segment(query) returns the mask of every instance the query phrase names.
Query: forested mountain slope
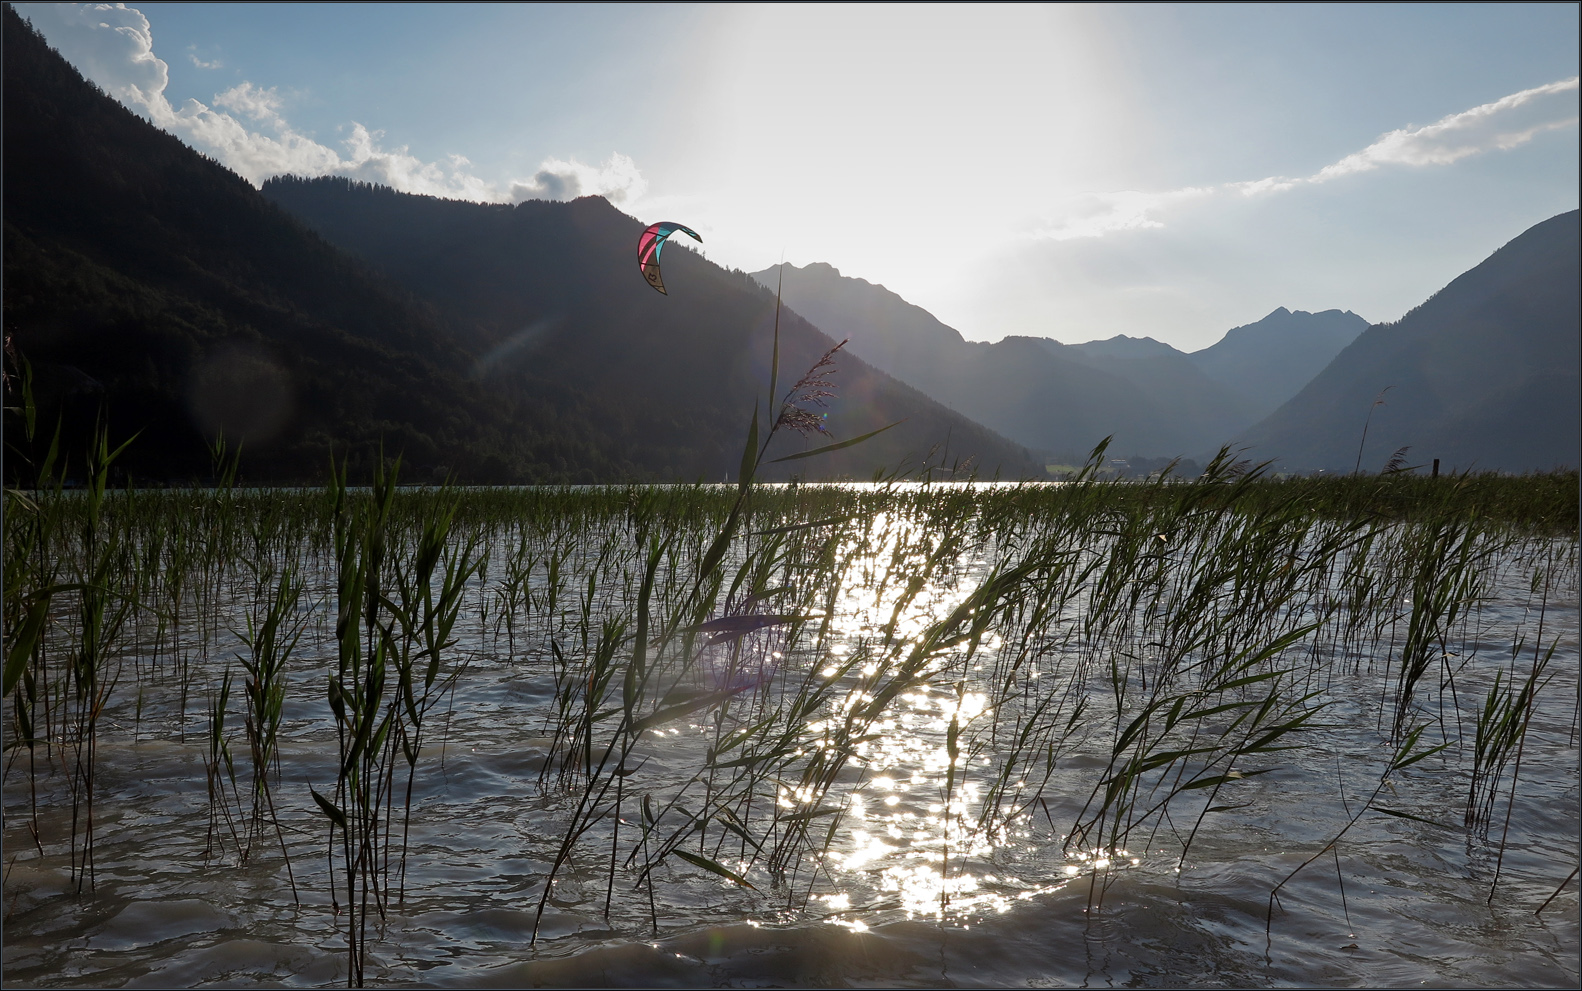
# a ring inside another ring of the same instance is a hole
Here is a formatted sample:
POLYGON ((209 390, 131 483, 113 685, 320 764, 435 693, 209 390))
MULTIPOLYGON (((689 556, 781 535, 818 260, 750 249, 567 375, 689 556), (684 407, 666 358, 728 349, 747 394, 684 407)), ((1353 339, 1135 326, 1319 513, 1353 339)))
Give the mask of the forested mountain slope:
MULTIPOLYGON (((81 452, 101 408, 107 412, 113 442, 140 433, 120 462, 136 476, 176 481, 209 473, 206 445, 220 431, 245 447, 246 476, 255 480, 323 479, 332 449, 359 458, 382 442, 422 466, 448 464, 477 477, 502 480, 518 477, 533 451, 511 424, 516 410, 480 400, 464 381, 469 364, 427 307, 267 202, 243 180, 130 112, 79 75, 7 6, 4 12, 5 321, 14 346, 34 367, 44 435, 51 431, 57 410, 64 416, 67 451, 81 452)), ((549 446, 587 449, 579 437, 548 437, 549 446)), ((23 459, 12 457, 7 468, 21 471, 23 459)))

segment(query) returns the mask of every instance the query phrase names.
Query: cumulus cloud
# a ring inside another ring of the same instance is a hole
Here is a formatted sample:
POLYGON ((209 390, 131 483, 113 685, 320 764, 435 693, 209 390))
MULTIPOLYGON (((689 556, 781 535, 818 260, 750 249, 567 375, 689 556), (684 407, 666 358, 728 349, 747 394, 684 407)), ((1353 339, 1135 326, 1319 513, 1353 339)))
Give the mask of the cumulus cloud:
POLYGON ((1510 95, 1420 127, 1409 126, 1386 133, 1365 148, 1304 177, 1274 177, 1158 192, 1128 191, 1092 194, 1071 202, 1057 214, 1059 219, 1036 230, 1034 237, 1055 240, 1102 236, 1117 231, 1163 227, 1157 213, 1185 202, 1228 192, 1250 197, 1279 193, 1389 166, 1420 167, 1448 165, 1479 153, 1517 148, 1542 133, 1578 125, 1578 77, 1572 77, 1510 95))
MULTIPOLYGON (((452 154, 444 163, 423 161, 405 146, 385 147, 383 132, 353 121, 339 151, 295 130, 284 116, 285 102, 276 89, 257 86, 247 80, 214 96, 210 106, 192 98, 175 107, 166 95, 169 65, 155 55, 152 29, 145 14, 122 3, 75 4, 25 3, 16 4, 63 56, 115 99, 221 162, 255 185, 275 175, 344 175, 414 193, 487 202, 520 202, 527 199, 568 199, 583 195, 602 195, 618 203, 628 203, 646 193, 646 184, 632 159, 616 153, 601 167, 572 160, 548 159, 532 178, 497 185, 473 174, 467 158, 452 154)), ((218 68, 220 62, 204 62, 191 53, 192 62, 202 68, 218 68)))
POLYGON ((87 76, 116 98, 141 104, 148 94, 162 93, 168 82, 168 65, 153 55, 151 33, 147 19, 138 11, 119 3, 106 4, 17 3, 17 10, 31 20, 57 50, 87 76))
POLYGON ((646 183, 632 159, 625 155, 614 154, 602 167, 593 167, 574 161, 551 160, 545 162, 531 180, 514 182, 510 185, 509 194, 513 203, 528 199, 569 199, 585 195, 600 195, 617 204, 640 198, 646 191, 646 183))
POLYGON ((270 124, 277 127, 285 125, 280 113, 284 103, 275 88, 256 87, 250 82, 245 82, 215 95, 213 99, 216 106, 234 111, 257 122, 270 124))

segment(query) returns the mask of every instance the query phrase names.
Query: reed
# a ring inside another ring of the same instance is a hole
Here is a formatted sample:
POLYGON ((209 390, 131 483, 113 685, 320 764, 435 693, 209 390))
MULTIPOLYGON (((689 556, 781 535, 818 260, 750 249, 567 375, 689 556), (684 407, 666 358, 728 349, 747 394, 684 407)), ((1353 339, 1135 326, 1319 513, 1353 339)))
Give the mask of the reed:
MULTIPOLYGON (((1366 802, 1335 795, 1339 824, 1308 863, 1340 858, 1368 818, 1397 817, 1447 828, 1421 792, 1426 757, 1455 789, 1467 842, 1489 851, 1497 885, 1527 791, 1552 679, 1573 677, 1544 618, 1552 595, 1575 595, 1576 475, 1277 479, 1223 451, 1199 478, 1106 479, 1102 446, 1069 485, 952 485, 894 477, 866 486, 763 485, 768 440, 814 415, 837 349, 748 421, 735 485, 471 490, 400 487, 398 465, 376 461, 369 488, 354 487, 344 461, 322 491, 247 491, 234 486, 235 451, 217 453, 219 488, 151 494, 108 489, 109 440, 96 448, 98 487, 72 494, 51 465, 36 489, 5 494, 7 773, 28 773, 35 807, 81 810, 70 831, 33 814, 37 855, 71 863, 84 886, 92 881, 95 743, 124 709, 128 733, 180 738, 189 695, 209 699, 191 753, 210 781, 211 849, 280 849, 286 888, 329 886, 347 944, 349 984, 373 981, 379 921, 401 902, 433 897, 414 837, 444 819, 421 799, 450 710, 466 724, 476 655, 554 690, 512 726, 543 728, 519 810, 550 846, 523 908, 588 902, 576 889, 596 886, 611 930, 659 932, 679 918, 675 892, 717 883, 721 905, 806 917, 816 893, 864 881, 850 831, 887 822, 883 796, 929 795, 907 827, 941 919, 959 910, 957 893, 1012 836, 1085 874, 1100 906, 1136 850, 1190 873, 1208 842, 1270 800, 1273 779, 1338 755, 1337 724, 1383 769, 1366 802), (1515 626, 1484 612, 1497 591, 1540 571, 1531 619, 1515 626), (335 772, 299 797, 288 739, 333 754, 335 772), (315 864, 292 824, 311 814, 327 829, 328 857, 315 864), (916 767, 919 781, 879 785, 900 766, 916 767), (1489 655, 1493 628, 1518 650, 1489 655)), ((1273 876, 1270 919, 1292 887, 1273 876)))
POLYGON ((340 755, 332 800, 313 790, 313 797, 330 821, 331 863, 336 829, 340 830, 348 951, 348 986, 363 986, 365 978, 367 927, 370 899, 377 913, 383 915, 385 890, 380 869, 381 814, 393 768, 386 746, 396 711, 386 698, 388 667, 394 643, 390 630, 379 623, 383 600, 382 575, 391 507, 395 491, 395 471, 386 471, 381 454, 369 499, 353 505, 348 496, 344 466, 332 482, 335 550, 338 566, 336 641, 338 667, 328 678, 328 701, 335 720, 340 755))
POLYGON ((226 722, 230 696, 233 685, 233 671, 227 666, 218 689, 211 697, 208 710, 207 754, 204 762, 208 797, 208 826, 204 855, 208 857, 216 854, 217 838, 219 849, 223 850, 225 835, 229 835, 240 860, 245 859, 246 846, 237 823, 243 804, 238 788, 234 758, 226 730, 226 722))
POLYGON ((305 619, 298 610, 305 586, 292 565, 283 566, 272 583, 266 568, 252 564, 259 592, 248 618, 247 633, 242 639, 249 652, 240 659, 245 674, 246 718, 245 725, 252 770, 252 799, 246 852, 250 851, 266 817, 278 840, 294 901, 298 899, 288 848, 275 804, 272 780, 279 780, 279 736, 287 687, 286 665, 304 633, 305 619))
POLYGON ((451 650, 458 641, 452 636, 461 614, 468 580, 484 566, 476 538, 469 538, 458 546, 449 545, 456 509, 456 495, 446 486, 426 507, 415 552, 394 574, 397 602, 384 597, 381 604, 398 627, 393 656, 397 672, 396 700, 391 704, 397 718, 396 729, 407 771, 403 805, 397 901, 404 901, 408 842, 413 788, 431 711, 448 696, 465 670, 465 661, 457 662, 451 650))
POLYGON ((118 531, 104 524, 106 490, 111 463, 130 441, 111 450, 107 429, 102 424, 88 453, 85 510, 79 534, 79 570, 72 588, 78 593, 77 646, 71 657, 68 675, 71 696, 67 737, 70 750, 69 785, 72 797, 72 869, 79 892, 93 881, 96 831, 95 801, 99 723, 119 673, 110 667, 114 648, 138 591, 124 587, 124 578, 137 576, 129 566, 128 550, 118 531), (82 838, 78 847, 79 824, 82 838))

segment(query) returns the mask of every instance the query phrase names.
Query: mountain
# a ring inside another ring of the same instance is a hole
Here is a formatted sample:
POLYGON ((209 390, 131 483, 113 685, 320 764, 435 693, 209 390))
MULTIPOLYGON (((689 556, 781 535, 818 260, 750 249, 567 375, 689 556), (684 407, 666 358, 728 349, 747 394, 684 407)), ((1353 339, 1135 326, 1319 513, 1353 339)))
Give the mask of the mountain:
POLYGON ((1145 408, 1154 411, 1156 436, 1161 438, 1155 451, 1137 453, 1176 454, 1217 447, 1258 418, 1253 405, 1240 389, 1227 387, 1204 374, 1189 355, 1154 339, 1119 336, 1107 340, 1068 345, 1042 338, 1043 345, 1055 354, 1126 382, 1144 398, 1129 400, 1132 404, 1145 403, 1145 408))
POLYGON ((1315 377, 1338 354, 1369 326, 1365 319, 1351 312, 1332 309, 1316 313, 1280 307, 1258 322, 1230 329, 1216 344, 1188 355, 1190 361, 1212 380, 1233 391, 1246 403, 1249 424, 1270 414, 1315 377))
POLYGON ((1365 319, 1352 312, 1335 309, 1314 313, 1281 307, 1255 323, 1232 328, 1214 345, 1187 354, 1153 338, 1120 336, 1068 346, 1066 354, 1123 375, 1157 395, 1160 388, 1173 389, 1189 404, 1200 386, 1184 391, 1182 385, 1193 378, 1180 359, 1194 367, 1219 389, 1210 389, 1235 408, 1235 416, 1245 425, 1262 419, 1291 398, 1369 325, 1365 319), (1114 365, 1106 359, 1153 360, 1159 364, 1114 365))
MULTIPOLYGON (((472 353, 481 356, 477 373, 483 382, 505 382, 584 414, 602 426, 630 458, 662 477, 735 477, 748 420, 769 378, 776 304, 774 296, 740 272, 729 272, 675 242, 663 254, 669 295, 656 294, 639 275, 635 247, 644 225, 596 196, 565 202, 528 201, 514 206, 441 200, 338 179, 278 179, 266 183, 262 193, 341 246, 432 303, 472 353)), ((936 456, 973 460, 983 473, 1044 474, 1030 453, 875 369, 856 355, 835 354, 834 395, 824 398, 831 437, 782 435, 769 454, 781 456, 860 435, 901 420, 901 425, 868 443, 776 471, 868 475, 877 468, 916 465, 936 447, 936 456)), ((837 343, 800 316, 786 311, 780 322, 779 390, 783 392, 837 343)))
POLYGON ((1071 349, 1068 353, 1079 358, 1100 359, 1114 358, 1123 359, 1152 358, 1184 354, 1171 346, 1149 337, 1135 338, 1124 335, 1117 335, 1107 340, 1098 340, 1065 346, 1071 349))
POLYGON ((1351 471, 1357 464, 1365 426, 1367 432, 1359 463, 1366 470, 1378 471, 1398 448, 1410 445, 1408 460, 1415 465, 1441 458, 1443 470, 1475 468, 1521 471, 1578 465, 1582 440, 1581 313, 1579 309, 1579 215, 1573 210, 1530 228, 1396 322, 1368 327, 1297 395, 1239 438, 1261 457, 1277 457, 1287 466, 1351 471))
POLYGON ((880 285, 844 276, 829 264, 815 263, 804 267, 778 266, 753 274, 760 284, 774 288, 782 278, 786 304, 836 337, 850 337, 850 349, 879 367, 1018 442, 1065 459, 1078 458, 1106 436, 1113 436, 1111 452, 1154 457, 1193 453, 1219 445, 1255 419, 1243 401, 1208 378, 1185 354, 1157 341, 1119 337, 1109 341, 1067 346, 1046 338, 1010 337, 994 343, 970 342, 926 311, 880 285))
MULTIPOLYGON (((4 10, 5 317, 9 344, 32 364, 43 437, 6 461, 11 479, 22 481, 59 415, 76 467, 102 409, 114 443, 137 434, 119 464, 142 481, 182 481, 210 473, 206 444, 220 432, 243 445, 243 475, 254 483, 323 480, 332 451, 365 460, 379 450, 406 455, 407 477, 428 480, 453 472, 464 482, 601 481, 734 477, 757 392, 767 382, 774 299, 758 286, 674 247, 665 255, 672 296, 654 294, 634 269, 638 223, 599 199, 493 207, 404 196, 335 179, 299 185, 381 229, 383 255, 420 258, 421 277, 407 278, 331 243, 238 177, 127 110, 80 76, 7 6, 4 10)), ((837 355, 828 429, 840 440, 905 420, 873 441, 787 470, 861 474, 919 459, 949 439, 948 457, 1014 476, 1043 471, 1027 452, 846 355, 837 355)), ((782 390, 835 343, 796 317, 783 321, 782 390)), ((773 456, 828 442, 818 434, 781 439, 773 456)), ((7 441, 18 444, 18 424, 7 423, 7 441)))
MULTIPOLYGON (((253 481, 323 480, 332 450, 362 458, 383 444, 423 467, 452 466, 474 477, 501 481, 521 477, 524 464, 561 444, 578 449, 576 436, 523 436, 510 402, 484 401, 466 380, 468 365, 428 308, 307 230, 238 177, 127 110, 84 79, 8 6, 4 6, 4 301, 7 343, 33 366, 43 444, 60 421, 73 475, 102 411, 113 443, 138 434, 118 464, 137 478, 181 481, 210 473, 208 442, 219 432, 244 445, 244 475, 253 481)), ((24 480, 30 452, 12 424, 7 427, 10 478, 24 480)))
POLYGON ((932 383, 945 367, 971 349, 958 332, 891 291, 863 280, 844 277, 829 264, 815 263, 800 269, 789 265, 772 267, 751 276, 768 290, 781 290, 786 304, 838 339, 850 339, 849 349, 883 371, 935 393, 919 379, 932 383))

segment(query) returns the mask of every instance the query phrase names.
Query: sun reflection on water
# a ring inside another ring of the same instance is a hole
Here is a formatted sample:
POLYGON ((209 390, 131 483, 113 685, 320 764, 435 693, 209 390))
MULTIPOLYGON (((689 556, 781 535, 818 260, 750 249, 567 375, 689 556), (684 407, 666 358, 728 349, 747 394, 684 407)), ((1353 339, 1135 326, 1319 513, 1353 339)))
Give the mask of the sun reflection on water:
MULTIPOLYGON (((986 763, 961 745, 974 721, 994 717, 988 693, 972 689, 968 673, 969 650, 988 658, 1003 647, 999 635, 989 630, 979 643, 946 645, 914 684, 894 696, 888 712, 873 724, 872 737, 853 747, 865 779, 849 795, 837 836, 822 859, 835 892, 821 897, 833 923, 858 929, 862 913, 898 912, 907 917, 961 917, 1005 911, 1017 902, 1054 888, 1016 876, 1017 871, 973 872, 1016 844, 1024 848, 1032 833, 1024 824, 981 828, 985 785, 967 772, 986 763), (955 668, 957 677, 942 677, 955 668)), ((844 679, 845 692, 834 708, 848 714, 872 700, 875 681, 885 670, 879 646, 903 649, 925 637, 930 626, 963 604, 988 553, 983 547, 968 545, 935 569, 935 581, 892 581, 893 574, 917 573, 928 538, 911 520, 880 512, 865 533, 852 536, 842 550, 850 562, 830 608, 831 644, 821 676, 844 679)), ((808 724, 811 735, 833 730, 833 720, 808 724)))
MULTIPOLYGON (((939 639, 931 630, 952 613, 973 617, 968 600, 1005 550, 994 534, 950 543, 903 513, 881 512, 845 539, 840 551, 847 562, 827 600, 828 623, 818 672, 836 688, 829 718, 808 722, 808 733, 823 747, 878 697, 887 703, 850 747, 852 781, 844 796, 842 816, 817 858, 833 893, 823 899, 833 921, 850 927, 894 916, 952 919, 964 925, 973 916, 1006 911, 1016 903, 1088 878, 1141 866, 1146 857, 1110 847, 1066 849, 1065 823, 1041 803, 1045 784, 1029 778, 1030 766, 1006 766, 1001 733, 1015 733, 1028 711, 999 673, 1013 646, 992 623, 952 639, 939 639), (906 670, 912 657, 925 658, 918 668, 906 670), (910 679, 895 691, 899 670, 910 679)), ((1046 661, 1020 669, 1028 700, 1053 690, 1034 687, 1055 671, 1046 661)), ((1076 623, 1086 603, 1066 602, 1059 623, 1076 623)))

